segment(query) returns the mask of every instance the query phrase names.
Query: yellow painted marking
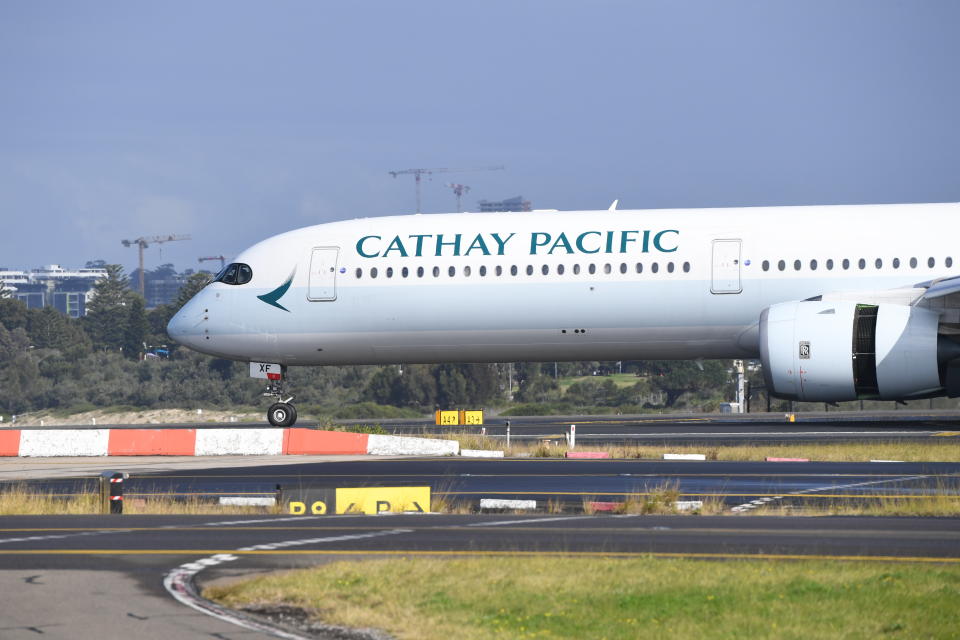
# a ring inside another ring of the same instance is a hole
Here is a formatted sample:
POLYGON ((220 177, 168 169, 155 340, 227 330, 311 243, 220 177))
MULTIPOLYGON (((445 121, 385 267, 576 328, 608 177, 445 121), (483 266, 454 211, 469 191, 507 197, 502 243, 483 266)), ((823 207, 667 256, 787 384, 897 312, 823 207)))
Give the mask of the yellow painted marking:
POLYGON ((218 554, 279 556, 288 555, 317 555, 332 556, 339 555, 388 556, 393 555, 426 556, 533 557, 567 557, 664 558, 753 560, 829 560, 933 563, 960 564, 960 558, 953 557, 897 556, 883 556, 778 554, 653 552, 551 551, 438 550, 366 550, 362 549, 334 550, 248 550, 244 551, 233 549, 187 549, 179 550, 169 549, 127 550, 107 549, 85 550, 40 549, 36 550, 0 550, 0 555, 198 555, 205 556, 218 554))
POLYGON ((933 434, 933 437, 951 437, 960 436, 960 432, 956 431, 942 431, 933 434))

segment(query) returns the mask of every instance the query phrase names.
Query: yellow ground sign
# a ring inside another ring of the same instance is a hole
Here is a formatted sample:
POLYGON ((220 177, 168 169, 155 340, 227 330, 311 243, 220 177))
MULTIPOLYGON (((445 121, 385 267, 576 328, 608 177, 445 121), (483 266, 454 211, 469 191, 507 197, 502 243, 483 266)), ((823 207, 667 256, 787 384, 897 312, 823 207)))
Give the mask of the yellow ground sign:
POLYGON ((460 412, 460 425, 470 425, 483 426, 483 410, 465 410, 460 412))
POLYGON ((373 514, 387 512, 430 512, 430 486, 421 487, 375 487, 353 488, 336 488, 336 514, 356 513, 373 514))
POLYGON ((459 421, 459 411, 453 410, 448 411, 438 410, 436 413, 436 425, 458 425, 459 421))

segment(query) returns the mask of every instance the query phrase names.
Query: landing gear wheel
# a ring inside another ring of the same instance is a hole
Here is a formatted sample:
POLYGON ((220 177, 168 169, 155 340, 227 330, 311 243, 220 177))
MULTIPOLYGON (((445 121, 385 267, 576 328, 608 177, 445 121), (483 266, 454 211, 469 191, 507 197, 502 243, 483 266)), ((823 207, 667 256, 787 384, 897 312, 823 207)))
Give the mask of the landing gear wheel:
POLYGON ((269 422, 272 426, 283 427, 287 427, 291 426, 296 422, 297 414, 295 407, 287 403, 280 402, 272 404, 267 411, 267 417, 269 422))

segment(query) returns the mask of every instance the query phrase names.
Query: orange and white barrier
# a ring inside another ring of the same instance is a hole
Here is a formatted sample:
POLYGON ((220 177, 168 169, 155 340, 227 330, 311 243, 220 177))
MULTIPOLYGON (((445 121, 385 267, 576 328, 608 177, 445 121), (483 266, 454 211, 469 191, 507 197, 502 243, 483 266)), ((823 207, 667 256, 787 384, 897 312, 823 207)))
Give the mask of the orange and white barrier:
POLYGON ((457 455, 460 449, 457 441, 329 431, 301 428, 201 428, 119 429, 44 429, 0 430, 0 456, 39 457, 84 456, 206 456, 229 455, 364 455, 457 455))

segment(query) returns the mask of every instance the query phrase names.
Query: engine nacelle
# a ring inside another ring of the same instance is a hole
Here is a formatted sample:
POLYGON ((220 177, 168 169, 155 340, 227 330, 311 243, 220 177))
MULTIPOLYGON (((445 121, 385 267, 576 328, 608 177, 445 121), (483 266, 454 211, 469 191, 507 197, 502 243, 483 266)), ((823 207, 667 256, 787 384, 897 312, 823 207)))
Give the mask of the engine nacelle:
POLYGON ((867 398, 894 400, 935 395, 943 390, 938 357, 938 313, 922 308, 892 304, 866 305, 849 302, 804 301, 776 304, 763 311, 760 323, 760 349, 766 385, 777 397, 802 401, 835 402, 867 398))

